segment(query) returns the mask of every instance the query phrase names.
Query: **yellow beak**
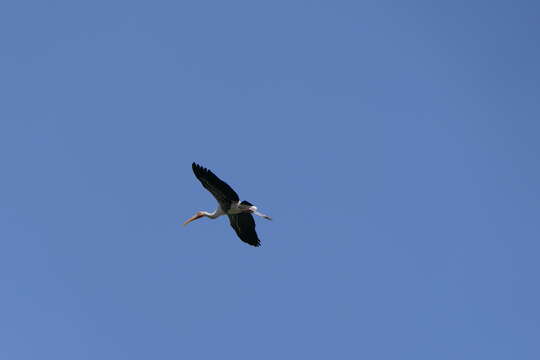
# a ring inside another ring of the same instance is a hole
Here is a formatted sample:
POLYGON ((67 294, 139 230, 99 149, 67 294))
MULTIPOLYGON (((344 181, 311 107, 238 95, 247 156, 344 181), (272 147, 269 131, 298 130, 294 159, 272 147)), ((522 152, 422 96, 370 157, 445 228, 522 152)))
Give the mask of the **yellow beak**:
POLYGON ((187 220, 183 223, 184 226, 195 220, 199 219, 199 218, 203 217, 203 214, 202 213, 198 213, 196 214, 192 217, 187 220))

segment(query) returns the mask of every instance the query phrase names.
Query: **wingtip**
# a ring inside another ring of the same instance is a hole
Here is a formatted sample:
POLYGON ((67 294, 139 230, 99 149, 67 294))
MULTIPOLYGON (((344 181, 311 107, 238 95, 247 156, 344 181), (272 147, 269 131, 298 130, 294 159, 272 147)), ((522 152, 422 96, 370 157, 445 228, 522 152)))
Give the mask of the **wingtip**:
POLYGON ((201 171, 209 170, 204 167, 194 162, 192 164, 192 168, 194 169, 203 170, 201 171))
POLYGON ((194 162, 192 164, 192 169, 196 174, 206 170, 205 168, 198 164, 194 162))
POLYGON ((249 242, 249 244, 255 247, 259 247, 261 246, 261 242, 259 238, 258 239, 258 235, 255 239, 251 239, 256 241, 249 242))

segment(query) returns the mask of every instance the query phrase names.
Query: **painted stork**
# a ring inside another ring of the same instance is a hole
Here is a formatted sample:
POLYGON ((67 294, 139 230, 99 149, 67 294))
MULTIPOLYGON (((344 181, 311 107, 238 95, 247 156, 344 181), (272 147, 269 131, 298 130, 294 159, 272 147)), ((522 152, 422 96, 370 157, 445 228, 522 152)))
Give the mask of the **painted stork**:
POLYGON ((184 225, 203 217, 207 217, 211 219, 215 219, 223 215, 227 215, 233 228, 240 239, 252 246, 260 246, 260 241, 255 230, 256 225, 252 213, 271 221, 270 217, 257 211, 257 208, 247 201, 240 201, 238 194, 226 183, 220 179, 211 171, 193 162, 192 168, 195 175, 201 183, 216 199, 218 203, 218 207, 214 212, 210 213, 203 211, 198 211, 195 215, 184 222, 184 225))

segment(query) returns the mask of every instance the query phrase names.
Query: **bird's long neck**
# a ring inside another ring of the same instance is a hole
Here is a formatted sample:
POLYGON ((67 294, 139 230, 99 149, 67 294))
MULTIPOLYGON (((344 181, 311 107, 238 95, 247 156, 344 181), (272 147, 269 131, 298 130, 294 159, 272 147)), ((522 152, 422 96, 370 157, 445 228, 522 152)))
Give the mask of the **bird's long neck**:
POLYGON ((217 210, 211 213, 204 211, 202 211, 203 215, 211 219, 215 219, 222 215, 223 214, 219 213, 217 210))

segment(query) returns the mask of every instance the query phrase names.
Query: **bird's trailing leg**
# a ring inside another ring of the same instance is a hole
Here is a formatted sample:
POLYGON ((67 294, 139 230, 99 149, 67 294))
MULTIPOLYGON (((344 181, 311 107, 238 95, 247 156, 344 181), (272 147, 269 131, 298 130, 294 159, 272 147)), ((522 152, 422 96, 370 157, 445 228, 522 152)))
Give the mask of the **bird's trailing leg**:
POLYGON ((258 216, 262 217, 268 220, 272 220, 273 219, 269 216, 261 213, 257 211, 257 207, 253 206, 251 206, 249 210, 254 214, 258 216))

